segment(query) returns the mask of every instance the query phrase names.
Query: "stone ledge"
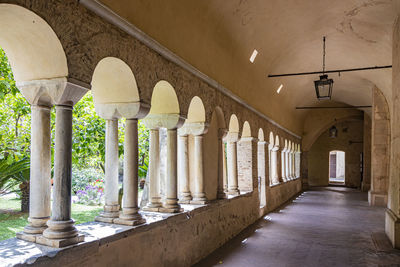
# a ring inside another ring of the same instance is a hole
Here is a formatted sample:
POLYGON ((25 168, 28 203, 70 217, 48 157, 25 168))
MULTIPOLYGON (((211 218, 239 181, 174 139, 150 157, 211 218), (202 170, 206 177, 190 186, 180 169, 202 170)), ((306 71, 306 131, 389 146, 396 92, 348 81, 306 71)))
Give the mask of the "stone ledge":
POLYGON ((147 232, 155 228, 187 221, 196 216, 213 209, 217 210, 230 203, 241 199, 253 197, 251 192, 225 199, 212 200, 206 205, 182 205, 186 211, 179 213, 164 213, 139 211, 147 223, 135 226, 130 226, 100 222, 89 222, 75 226, 85 237, 84 242, 61 248, 55 248, 14 238, 0 242, 0 261, 3 266, 13 266, 19 264, 29 264, 38 263, 60 255, 66 256, 66 262, 71 256, 75 260, 81 256, 82 258, 87 255, 97 253, 100 247, 109 243, 140 233, 147 232))

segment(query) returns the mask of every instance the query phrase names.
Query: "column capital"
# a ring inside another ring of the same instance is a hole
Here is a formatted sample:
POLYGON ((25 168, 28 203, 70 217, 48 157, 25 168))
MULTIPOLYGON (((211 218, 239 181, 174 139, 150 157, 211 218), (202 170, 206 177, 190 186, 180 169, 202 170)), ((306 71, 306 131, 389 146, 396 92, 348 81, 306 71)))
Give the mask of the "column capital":
POLYGON ((228 132, 225 138, 226 140, 226 142, 237 142, 239 139, 239 133, 235 132, 228 132))
POLYGON ((221 140, 225 138, 228 132, 228 130, 224 128, 219 128, 218 131, 218 139, 221 140))
POLYGON ((31 105, 43 105, 47 106, 60 105, 66 105, 73 106, 89 91, 84 84, 78 81, 72 79, 68 79, 65 77, 60 78, 48 79, 37 80, 18 82, 17 86, 23 95, 31 105))
POLYGON ((271 150, 274 151, 279 151, 280 150, 280 146, 279 145, 275 145, 274 148, 273 146, 271 150))
POLYGON ((163 128, 172 129, 176 129, 180 127, 184 122, 184 118, 178 114, 153 114, 149 113, 143 120, 143 122, 147 128, 154 129, 163 128))
POLYGON ((208 124, 203 122, 189 122, 188 124, 186 121, 182 127, 178 129, 178 134, 183 136, 186 135, 194 135, 196 136, 205 134, 208 130, 208 124))
POLYGON ((118 119, 123 117, 129 119, 141 119, 145 117, 148 113, 150 109, 150 105, 146 103, 138 101, 139 102, 123 103, 95 103, 95 109, 97 114, 104 119, 109 119, 116 118, 118 119))

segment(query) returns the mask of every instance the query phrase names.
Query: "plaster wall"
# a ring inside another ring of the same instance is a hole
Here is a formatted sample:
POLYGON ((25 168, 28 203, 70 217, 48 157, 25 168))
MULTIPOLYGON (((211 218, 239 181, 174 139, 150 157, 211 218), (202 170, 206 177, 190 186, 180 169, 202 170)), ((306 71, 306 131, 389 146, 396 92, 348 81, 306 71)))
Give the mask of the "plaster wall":
POLYGON ((333 138, 329 137, 329 130, 327 130, 323 133, 321 135, 313 145, 308 153, 308 182, 310 186, 324 186, 329 184, 329 152, 333 150, 345 151, 345 185, 351 187, 360 187, 361 183, 360 164, 360 155, 363 151, 363 129, 364 127, 362 118, 359 120, 353 120, 339 123, 335 125, 338 130, 338 134, 337 138, 333 138), (357 143, 349 144, 350 141, 357 143))

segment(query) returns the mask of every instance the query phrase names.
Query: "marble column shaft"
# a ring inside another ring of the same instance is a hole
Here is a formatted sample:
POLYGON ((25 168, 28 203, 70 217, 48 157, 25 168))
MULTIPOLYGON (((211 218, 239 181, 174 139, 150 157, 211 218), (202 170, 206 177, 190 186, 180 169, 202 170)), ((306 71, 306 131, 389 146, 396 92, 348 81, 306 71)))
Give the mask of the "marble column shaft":
POLYGON ((127 119, 125 127, 124 154, 124 166, 123 189, 123 195, 122 212, 120 212, 119 218, 114 220, 114 223, 128 225, 136 225, 144 223, 145 221, 139 213, 138 202, 138 119, 127 119))
POLYGON ((52 212, 51 218, 47 223, 48 227, 43 233, 43 237, 50 240, 57 239, 70 239, 66 242, 54 241, 54 242, 46 240, 38 239, 38 243, 53 244, 57 247, 61 247, 82 241, 74 238, 78 236, 78 232, 74 225, 74 222, 71 218, 71 193, 72 171, 72 126, 73 120, 72 115, 73 107, 66 105, 56 105, 56 124, 55 149, 53 195, 52 212))
POLYGON ((119 162, 118 137, 118 119, 106 119, 106 137, 105 144, 106 142, 105 157, 105 202, 104 211, 100 213, 100 216, 96 217, 96 220, 106 222, 112 223, 114 218, 118 217, 120 208, 118 200, 119 196, 118 176, 119 176, 118 170, 119 162))
POLYGON ((204 177, 203 160, 204 162, 203 155, 203 135, 195 135, 194 138, 194 164, 195 174, 194 178, 195 186, 195 191, 193 195, 193 200, 191 203, 205 204, 207 200, 204 190, 204 177))
POLYGON ((179 181, 180 191, 179 202, 182 203, 189 203, 189 202, 192 198, 190 190, 189 177, 189 170, 188 147, 188 136, 186 135, 179 135, 178 139, 179 141, 178 149, 179 171, 179 181))
POLYGON ((224 169, 226 164, 225 163, 225 155, 224 150, 225 146, 223 141, 222 138, 222 134, 219 133, 218 138, 218 165, 218 178, 217 193, 217 197, 218 199, 222 199, 226 198, 225 190, 224 185, 225 172, 224 169))
POLYGON ((177 129, 168 129, 167 132, 167 170, 166 193, 166 197, 164 202, 162 206, 159 211, 162 212, 180 212, 180 205, 178 204, 177 193, 177 129))
POLYGON ((161 207, 161 199, 159 191, 159 160, 160 162, 159 155, 159 129, 150 129, 150 136, 149 159, 149 164, 148 168, 149 174, 149 201, 147 205, 144 209, 147 210, 151 210, 158 211, 158 208, 161 207))
POLYGON ((228 141, 227 144, 227 152, 228 172, 228 194, 231 195, 239 195, 238 184, 237 161, 237 144, 236 142, 228 141))
POLYGON ((24 228, 24 232, 28 234, 41 234, 47 227, 46 223, 50 217, 50 203, 51 173, 51 139, 50 116, 50 106, 32 105, 31 108, 31 150, 30 183, 29 219, 28 220, 29 224, 24 228))

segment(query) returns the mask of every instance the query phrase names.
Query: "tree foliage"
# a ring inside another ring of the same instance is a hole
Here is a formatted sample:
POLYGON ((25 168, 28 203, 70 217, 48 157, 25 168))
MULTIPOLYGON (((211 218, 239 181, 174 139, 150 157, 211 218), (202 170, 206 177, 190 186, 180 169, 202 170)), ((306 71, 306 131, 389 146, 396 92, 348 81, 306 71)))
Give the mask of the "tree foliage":
MULTIPOLYGON (((29 160, 30 154, 31 107, 17 88, 10 65, 4 52, 0 47, 0 160, 3 160, 4 164, 11 165, 22 160, 29 160)), ((96 114, 92 94, 89 92, 74 106, 73 119, 72 162, 74 170, 80 170, 97 168, 104 171, 105 149, 105 121, 96 114)), ((149 132, 140 121, 138 126, 139 136, 139 161, 140 171, 139 175, 142 177, 146 175, 148 158, 149 142, 149 132)), ((119 124, 119 151, 122 160, 123 156, 123 149, 125 121, 123 118, 119 124)), ((52 146, 52 163, 54 162, 55 120, 55 111, 53 107, 51 114, 52 146)))

